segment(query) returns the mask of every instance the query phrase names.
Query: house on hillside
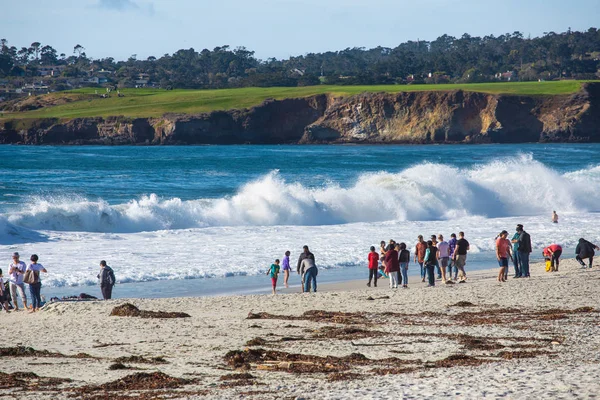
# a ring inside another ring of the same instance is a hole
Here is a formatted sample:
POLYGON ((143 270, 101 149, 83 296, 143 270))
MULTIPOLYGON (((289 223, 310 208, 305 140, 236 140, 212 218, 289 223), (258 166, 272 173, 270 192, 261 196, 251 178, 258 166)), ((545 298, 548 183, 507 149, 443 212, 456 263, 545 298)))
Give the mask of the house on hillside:
POLYGON ((145 73, 140 73, 135 81, 136 88, 137 87, 143 87, 147 86, 150 80, 150 75, 145 73))
POLYGON ((305 72, 304 70, 301 70, 297 68, 293 68, 295 69, 291 69, 290 72, 292 76, 304 76, 305 72))
POLYGON ((496 73, 494 76, 495 79, 503 81, 516 81, 517 79, 517 72, 515 71, 506 71, 508 72, 500 73, 496 73))
POLYGON ((60 76, 66 68, 66 66, 62 65, 55 65, 53 66, 42 66, 38 67, 37 71, 39 76, 43 76, 44 77, 48 76, 55 77, 60 76))

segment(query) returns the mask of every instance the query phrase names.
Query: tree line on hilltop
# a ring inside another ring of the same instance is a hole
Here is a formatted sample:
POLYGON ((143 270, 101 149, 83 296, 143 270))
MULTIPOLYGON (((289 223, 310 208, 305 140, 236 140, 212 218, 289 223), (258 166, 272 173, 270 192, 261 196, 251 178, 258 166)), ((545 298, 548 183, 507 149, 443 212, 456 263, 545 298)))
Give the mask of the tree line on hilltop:
POLYGON ((219 46, 211 50, 182 49, 171 54, 139 60, 134 54, 127 61, 118 61, 113 58, 93 59, 87 56, 84 46, 77 44, 70 55, 60 54, 51 46, 36 42, 27 47, 18 48, 10 45, 5 38, 0 41, 0 77, 5 82, 32 82, 41 78, 54 89, 59 90, 74 86, 114 85, 122 88, 138 84, 145 86, 159 86, 165 88, 220 88, 317 85, 322 83, 333 84, 388 84, 466 82, 487 82, 497 80, 514 80, 525 81, 569 78, 582 79, 598 79, 600 75, 600 31, 594 27, 586 31, 549 32, 539 37, 527 38, 519 32, 497 36, 476 37, 465 34, 458 38, 445 34, 432 41, 407 41, 394 48, 378 47, 370 49, 356 48, 295 56, 287 59, 256 59, 254 52, 242 47, 219 46), (104 72, 103 79, 84 79, 100 72, 104 72), (47 73, 49 67, 55 67, 51 74, 47 73))

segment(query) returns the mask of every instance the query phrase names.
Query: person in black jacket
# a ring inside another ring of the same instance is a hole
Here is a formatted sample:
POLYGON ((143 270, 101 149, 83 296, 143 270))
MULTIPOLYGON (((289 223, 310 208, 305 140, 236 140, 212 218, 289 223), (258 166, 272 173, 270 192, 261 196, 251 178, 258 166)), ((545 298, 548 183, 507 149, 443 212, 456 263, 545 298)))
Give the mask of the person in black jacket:
MULTIPOLYGON (((304 244, 303 248, 303 252, 300 254, 297 265, 297 273, 302 276, 301 277, 302 281, 304 284, 304 276, 301 275, 301 265, 303 260, 307 258, 309 258, 315 261, 315 257, 314 257, 313 253, 311 253, 308 246, 304 244)), ((302 292, 304 292, 304 285, 303 283, 302 285, 302 292)), ((310 291, 310 286, 309 289, 310 291)))
POLYGON ((519 235, 518 242, 518 248, 519 258, 521 265, 520 277, 530 277, 529 266, 529 256, 532 251, 531 238, 529 234, 524 230, 523 225, 519 224, 516 229, 516 231, 519 235))
POLYGON ((108 265, 107 267, 106 261, 102 260, 100 264, 101 269, 99 274, 97 276, 99 280, 102 293, 104 300, 110 300, 112 296, 112 289, 116 281, 114 273, 112 269, 108 265))
POLYGON ((588 241, 583 238, 580 238, 575 252, 576 254, 576 259, 582 266, 582 268, 587 268, 583 260, 589 257, 589 267, 591 270, 593 262, 593 258, 595 254, 595 250, 600 250, 600 248, 594 244, 588 241))

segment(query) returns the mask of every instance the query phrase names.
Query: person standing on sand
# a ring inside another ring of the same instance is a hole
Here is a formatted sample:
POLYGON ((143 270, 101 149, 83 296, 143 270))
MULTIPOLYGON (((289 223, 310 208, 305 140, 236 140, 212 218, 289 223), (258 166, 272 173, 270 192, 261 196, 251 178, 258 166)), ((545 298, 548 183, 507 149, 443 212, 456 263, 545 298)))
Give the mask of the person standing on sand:
POLYGON ((284 284, 285 288, 289 288, 288 282, 291 269, 290 266, 289 257, 291 253, 289 252, 291 251, 286 251, 284 256, 283 259, 282 265, 282 269, 284 273, 284 284))
POLYGON ((317 292, 317 282, 316 278, 318 274, 318 270, 316 266, 314 260, 314 256, 313 258, 307 257, 302 260, 300 268, 300 272, 304 278, 304 292, 309 294, 312 285, 313 292, 317 292))
POLYGON ((424 259, 425 266, 428 279, 428 287, 432 287, 435 286, 435 267, 437 264, 437 258, 438 250, 436 246, 434 245, 432 241, 428 241, 427 244, 428 247, 425 254, 424 259))
POLYGON ((520 235, 518 231, 516 231, 513 236, 511 240, 511 242, 513 245, 512 254, 513 252, 513 263, 515 274, 512 278, 520 278, 521 276, 520 260, 519 253, 518 248, 519 250, 519 239, 520 235))
POLYGON ((551 221, 552 219, 552 223, 558 223, 558 218, 559 218, 557 213, 555 212, 557 211, 553 211, 551 221))
POLYGON ((560 256, 562 255, 562 247, 557 244, 551 244, 551 245, 543 249, 543 256, 551 261, 551 272, 558 272, 560 256))
MULTIPOLYGON (((442 279, 443 277, 442 273, 441 272, 439 260, 439 255, 436 255, 436 263, 437 279, 442 279)), ((438 244, 436 235, 431 235, 431 239, 430 239, 435 247, 437 248, 438 244)))
POLYGON ((582 268, 587 268, 583 260, 589 258, 589 267, 591 270, 593 262, 593 258, 595 254, 595 250, 600 250, 598 246, 588 241, 583 238, 580 238, 575 252, 576 254, 576 259, 582 266, 582 268))
POLYGON ((425 276, 424 259, 427 248, 428 248, 427 243, 423 240, 423 236, 419 234, 418 238, 418 242, 416 245, 415 255, 414 259, 415 263, 418 263, 420 267, 420 271, 422 282, 425 282, 425 276))
POLYGON ((451 233, 451 238, 448 242, 449 248, 449 255, 448 274, 449 278, 447 279, 452 279, 452 270, 454 266, 454 279, 452 280, 456 281, 457 279, 458 273, 458 269, 457 269, 453 260, 456 247, 457 240, 456 235, 455 233, 451 233))
POLYGON ((398 253, 393 245, 392 245, 386 253, 385 257, 386 273, 388 274, 390 282, 390 289, 398 289, 398 276, 400 271, 399 264, 399 257, 398 253))
POLYGON ((379 258, 379 254, 375 251, 375 247, 371 245, 370 249, 370 253, 368 255, 368 259, 369 263, 368 267, 369 271, 369 279, 367 285, 369 288, 371 285, 371 281, 374 280, 374 287, 377 287, 378 271, 379 258))
POLYGON ((26 264, 20 260, 20 256, 18 252, 14 252, 12 256, 13 261, 9 266, 9 282, 10 292, 14 309, 15 311, 19 311, 19 308, 17 304, 17 290, 21 297, 23 305, 25 310, 27 309, 27 298, 24 289, 24 284, 23 279, 26 269, 26 264))
POLYGON ((403 288, 408 288, 408 268, 410 261, 410 252, 407 248, 406 244, 402 242, 399 245, 399 266, 402 277, 402 284, 403 288))
POLYGON ((513 256, 510 255, 511 247, 511 242, 507 239, 508 233, 505 229, 500 234, 496 241, 495 250, 496 248, 496 255, 500 268, 498 276, 498 282, 506 282, 506 271, 508 268, 508 258, 513 256))
POLYGON ((9 308, 8 300, 9 296, 9 294, 5 289, 5 287, 3 279, 3 273, 1 268, 0 271, 0 304, 3 309, 7 312, 5 313, 10 313, 9 308))
POLYGON ((518 246, 519 256, 521 267, 521 277, 530 277, 529 264, 529 258, 532 251, 531 239, 529 234, 524 230, 523 225, 519 224, 517 226, 517 233, 519 233, 518 246))
POLYGON ((41 288, 42 284, 39 276, 40 272, 47 273, 47 271, 42 264, 38 264, 39 257, 34 253, 30 258, 32 263, 28 266, 26 271, 32 271, 33 276, 33 282, 29 283, 29 287, 32 300, 32 308, 30 312, 35 312, 40 310, 41 304, 41 288))
MULTIPOLYGON (((308 245, 304 245, 303 248, 303 252, 300 254, 297 265, 297 274, 301 274, 301 265, 303 260, 309 258, 313 260, 314 263, 315 259, 314 256, 310 251, 308 245)), ((302 292, 304 292, 305 284, 304 286, 305 279, 304 275, 301 275, 302 286, 302 292)))
POLYGON ((457 240, 456 247, 454 255, 454 260, 457 270, 458 268, 459 283, 464 283, 467 279, 465 269, 467 254, 470 249, 470 245, 468 241, 464 237, 464 232, 459 232, 459 239, 457 240))
POLYGON ((274 263, 270 266, 268 272, 267 270, 267 275, 271 275, 270 276, 272 283, 272 294, 276 296, 276 291, 277 281, 280 270, 280 260, 276 259, 274 263))
POLYGON ((102 260, 100 263, 100 268, 101 268, 100 272, 97 276, 99 280, 102 294, 104 300, 110 300, 112 297, 112 289, 116 282, 115 276, 113 271, 111 267, 107 266, 106 261, 102 260))
POLYGON ((438 250, 438 261, 440 264, 440 268, 442 276, 442 282, 445 283, 451 279, 447 278, 446 272, 450 255, 450 248, 448 242, 444 241, 443 235, 439 234, 438 239, 439 241, 437 246, 438 250))

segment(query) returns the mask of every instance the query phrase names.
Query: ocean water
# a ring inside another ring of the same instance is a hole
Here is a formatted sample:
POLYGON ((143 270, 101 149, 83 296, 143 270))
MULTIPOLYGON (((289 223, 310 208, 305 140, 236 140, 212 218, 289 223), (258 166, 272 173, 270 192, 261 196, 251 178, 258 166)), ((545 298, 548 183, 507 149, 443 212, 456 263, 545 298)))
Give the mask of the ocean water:
MULTIPOLYGON (((543 246, 560 242, 571 255, 579 237, 600 241, 597 225, 600 215, 600 144, 529 144, 525 145, 381 146, 194 146, 172 147, 46 147, 0 146, 0 266, 8 265, 12 251, 18 251, 26 257, 35 252, 50 273, 42 278, 46 295, 99 294, 96 282, 99 261, 104 258, 115 271, 119 285, 115 289, 116 296, 150 297, 260 292, 270 289, 265 271, 275 258, 281 258, 286 250, 291 250, 293 265, 305 243, 316 255, 321 281, 340 281, 364 277, 369 246, 391 238, 413 246, 417 236, 465 231, 472 248, 467 269, 495 268, 494 238, 503 228, 512 233, 517 223, 522 223, 533 238, 534 258, 540 258, 543 246), (560 224, 549 223, 552 210, 558 211, 560 224)), ((419 269, 411 263, 411 273, 419 269)))

